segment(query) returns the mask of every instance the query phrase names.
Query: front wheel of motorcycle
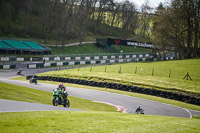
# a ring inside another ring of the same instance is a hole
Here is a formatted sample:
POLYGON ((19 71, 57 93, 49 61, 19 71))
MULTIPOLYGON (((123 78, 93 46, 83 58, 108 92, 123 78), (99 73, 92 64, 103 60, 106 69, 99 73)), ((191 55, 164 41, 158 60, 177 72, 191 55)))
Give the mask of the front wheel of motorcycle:
POLYGON ((54 97, 52 102, 55 107, 56 105, 57 107, 58 103, 55 97, 54 97))
POLYGON ((66 99, 63 105, 64 107, 69 108, 70 106, 70 102, 67 98, 67 101, 66 99))

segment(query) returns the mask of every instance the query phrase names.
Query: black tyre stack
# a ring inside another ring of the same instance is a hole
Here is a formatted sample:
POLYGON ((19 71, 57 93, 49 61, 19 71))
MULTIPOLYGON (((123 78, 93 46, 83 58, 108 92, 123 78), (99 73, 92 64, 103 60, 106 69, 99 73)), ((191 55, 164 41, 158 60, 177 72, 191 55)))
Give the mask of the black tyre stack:
MULTIPOLYGON (((181 94, 178 94, 174 92, 171 92, 159 90, 147 88, 140 87, 134 86, 126 85, 115 83, 101 82, 93 81, 78 79, 74 79, 58 77, 44 76, 38 76, 38 80, 46 80, 60 82, 68 83, 72 83, 76 84, 92 86, 97 87, 104 87, 112 89, 121 90, 126 91, 139 93, 156 96, 162 97, 164 98, 176 100, 192 104, 199 105, 200 105, 200 98, 190 96, 181 94)), ((27 79, 29 78, 27 75, 27 79)))

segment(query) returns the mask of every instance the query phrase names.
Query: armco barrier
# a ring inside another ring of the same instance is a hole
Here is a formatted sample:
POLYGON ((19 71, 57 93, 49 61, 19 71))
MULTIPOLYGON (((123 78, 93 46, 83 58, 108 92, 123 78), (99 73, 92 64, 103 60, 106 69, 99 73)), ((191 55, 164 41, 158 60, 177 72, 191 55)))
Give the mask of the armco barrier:
MULTIPOLYGON (((149 53, 143 54, 131 54, 125 53, 122 55, 120 55, 116 53, 112 55, 95 55, 97 56, 91 55, 75 55, 77 54, 73 55, 63 56, 64 55, 57 56, 53 55, 55 56, 45 57, 0 57, 0 61, 6 62, 13 61, 43 61, 44 58, 46 62, 47 61, 71 61, 75 60, 76 61, 87 60, 91 60, 114 59, 120 59, 125 58, 123 59, 134 58, 141 58, 145 57, 147 58, 151 56, 152 59, 151 53, 150 55, 149 53)), ((172 57, 168 57, 167 59, 173 59, 172 57)))
POLYGON ((200 98, 198 98, 181 94, 176 94, 178 93, 164 91, 147 88, 140 87, 127 85, 120 84, 116 83, 100 82, 92 81, 77 79, 64 78, 58 77, 42 76, 38 76, 38 80, 45 80, 61 82, 68 83, 72 83, 84 85, 99 87, 105 87, 107 88, 121 90, 126 91, 139 93, 156 96, 162 97, 164 98, 176 100, 192 104, 199 105, 200 105, 200 98))
POLYGON ((111 63, 115 63, 130 62, 134 62, 134 59, 125 59, 123 60, 122 58, 122 61, 114 60, 100 60, 84 61, 77 61, 61 62, 62 61, 56 62, 52 62, 54 63, 47 62, 43 64, 44 63, 29 64, 28 63, 28 68, 39 68, 48 67, 59 66, 74 65, 83 65, 96 64, 100 64, 111 63))
POLYGON ((36 64, 28 64, 28 68, 43 68, 44 66, 44 64, 42 63, 38 63, 36 64))
POLYGON ((15 69, 16 67, 16 65, 0 65, 0 69, 15 69))
MULTIPOLYGON (((138 60, 139 61, 152 60, 152 61, 156 60, 155 58, 155 54, 149 53, 142 54, 136 53, 135 54, 131 53, 114 53, 107 55, 109 54, 93 55, 87 55, 83 54, 83 55, 78 54, 70 55, 59 55, 57 56, 55 55, 47 57, 0 57, 0 61, 6 62, 15 61, 43 61, 44 58, 46 62, 47 61, 81 61, 86 60, 84 61, 93 60, 103 60, 108 59, 112 60, 117 59, 129 59, 133 58, 138 60)), ((162 60, 172 60, 176 58, 172 56, 173 57, 166 57, 165 59, 163 58, 162 60)))

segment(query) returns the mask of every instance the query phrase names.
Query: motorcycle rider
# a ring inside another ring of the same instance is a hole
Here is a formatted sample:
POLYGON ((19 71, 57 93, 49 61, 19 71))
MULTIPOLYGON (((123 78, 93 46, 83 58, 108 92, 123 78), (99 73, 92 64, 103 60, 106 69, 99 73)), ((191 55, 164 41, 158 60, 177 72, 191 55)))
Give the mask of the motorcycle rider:
POLYGON ((33 83, 37 82, 37 76, 35 75, 33 75, 31 79, 29 80, 33 83))
POLYGON ((58 88, 58 90, 61 90, 64 100, 65 99, 67 98, 67 90, 65 86, 64 87, 63 83, 59 83, 58 88))
POLYGON ((62 106, 69 108, 70 104, 70 102, 67 97, 68 95, 66 88, 63 84, 64 83, 59 83, 58 87, 57 88, 53 90, 53 101, 52 102, 54 106, 60 105, 64 105, 62 106))
POLYGON ((18 74, 20 75, 22 72, 22 68, 20 68, 17 73, 18 74))
POLYGON ((37 76, 35 75, 34 74, 32 78, 35 78, 36 80, 37 76))
POLYGON ((141 112, 139 113, 144 114, 144 111, 141 107, 140 109, 140 105, 136 110, 135 113, 139 114, 137 113, 141 112))

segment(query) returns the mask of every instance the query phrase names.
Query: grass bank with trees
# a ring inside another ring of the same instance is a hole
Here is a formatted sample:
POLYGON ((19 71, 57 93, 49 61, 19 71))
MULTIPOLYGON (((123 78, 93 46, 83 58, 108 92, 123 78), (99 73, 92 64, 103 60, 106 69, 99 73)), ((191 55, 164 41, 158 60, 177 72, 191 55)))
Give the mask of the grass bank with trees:
POLYGON ((91 1, 83 1, 79 0, 75 1, 56 1, 46 0, 42 1, 38 0, 30 1, 24 0, 16 1, 12 1, 2 0, 0 3, 0 19, 2 20, 0 23, 0 36, 3 37, 31 38, 43 39, 45 41, 54 40, 58 44, 64 45, 68 41, 75 39, 81 42, 86 38, 90 39, 90 36, 111 36, 123 38, 127 38, 134 34, 135 29, 138 27, 138 14, 136 10, 136 5, 129 1, 120 2, 119 4, 113 1, 108 1, 102 2, 101 0, 91 1), (110 8, 109 10, 106 8, 104 8, 108 6, 110 8))

